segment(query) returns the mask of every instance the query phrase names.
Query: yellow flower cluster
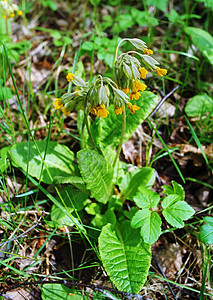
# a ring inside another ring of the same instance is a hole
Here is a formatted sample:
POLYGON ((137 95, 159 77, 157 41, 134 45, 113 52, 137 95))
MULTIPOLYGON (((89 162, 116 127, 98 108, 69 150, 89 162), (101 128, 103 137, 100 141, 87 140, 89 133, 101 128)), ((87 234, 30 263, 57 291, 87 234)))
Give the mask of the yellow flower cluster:
POLYGON ((147 69, 141 65, 141 62, 147 67, 154 71, 161 77, 167 74, 167 70, 156 66, 160 64, 154 59, 150 55, 154 54, 152 50, 147 48, 146 43, 138 39, 123 39, 128 40, 138 49, 144 52, 144 54, 138 53, 140 52, 131 51, 122 54, 116 59, 114 70, 115 82, 107 77, 102 77, 100 74, 94 81, 92 85, 72 73, 68 73, 66 77, 67 81, 75 84, 76 88, 75 92, 63 94, 61 98, 56 98, 54 102, 55 109, 61 109, 65 115, 68 115, 73 109, 78 110, 83 108, 87 110, 88 108, 90 113, 101 118, 106 118, 109 114, 108 107, 113 104, 115 108, 114 111, 115 115, 123 114, 125 104, 131 113, 134 114, 140 107, 131 103, 132 100, 139 100, 143 91, 148 87, 143 83, 139 79, 145 79, 148 73, 147 69), (140 60, 129 54, 137 54, 140 58, 140 60))
POLYGON ((70 113, 70 111, 67 111, 65 107, 64 108, 62 101, 61 103, 61 98, 55 98, 53 105, 54 105, 55 109, 62 109, 63 114, 68 116, 70 113))
POLYGON ((2 18, 6 19, 7 18, 13 18, 15 17, 15 13, 17 13, 18 16, 21 16, 23 14, 21 10, 20 11, 17 5, 13 3, 9 3, 8 0, 2 0, 0 1, 0 5, 2 8, 2 14, 3 12, 2 18))

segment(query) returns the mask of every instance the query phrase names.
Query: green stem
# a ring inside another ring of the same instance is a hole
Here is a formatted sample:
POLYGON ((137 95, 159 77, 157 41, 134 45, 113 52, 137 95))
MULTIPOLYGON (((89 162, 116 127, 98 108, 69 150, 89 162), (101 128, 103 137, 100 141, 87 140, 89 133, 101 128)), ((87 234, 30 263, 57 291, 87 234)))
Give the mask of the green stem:
POLYGON ((8 20, 7 15, 5 19, 6 25, 6 35, 9 36, 8 22, 8 20))
POLYGON ((95 41, 97 30, 97 5, 98 4, 94 5, 94 27, 93 42, 93 47, 91 61, 90 77, 90 82, 92 81, 93 75, 93 65, 94 61, 95 45, 95 41))
POLYGON ((126 127, 126 116, 125 105, 123 101, 123 112, 122 117, 123 115, 122 124, 122 130, 120 142, 118 147, 117 152, 113 163, 113 167, 114 169, 117 162, 119 155, 120 154, 124 139, 126 127))
POLYGON ((97 152, 98 152, 98 151, 93 138, 92 135, 92 134, 89 127, 88 120, 88 115, 86 109, 86 107, 84 107, 84 120, 89 136, 90 140, 94 150, 97 152))
POLYGON ((125 38, 121 40, 118 44, 115 52, 114 61, 114 66, 116 61, 117 60, 118 54, 118 50, 120 46, 120 44, 124 41, 128 41, 128 38, 125 38))

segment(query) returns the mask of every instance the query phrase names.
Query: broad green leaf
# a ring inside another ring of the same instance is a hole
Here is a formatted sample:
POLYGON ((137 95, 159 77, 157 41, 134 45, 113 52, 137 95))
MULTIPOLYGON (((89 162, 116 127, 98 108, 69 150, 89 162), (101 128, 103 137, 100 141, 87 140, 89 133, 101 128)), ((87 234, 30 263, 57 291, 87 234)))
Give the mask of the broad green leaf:
POLYGON ((7 100, 13 98, 13 94, 10 88, 6 87, 4 87, 0 86, 0 100, 7 100))
POLYGON ((66 187, 60 192, 61 198, 58 196, 55 198, 55 202, 52 207, 50 215, 52 221, 58 225, 60 227, 65 225, 73 227, 72 226, 76 225, 83 230, 84 230, 82 226, 79 222, 75 216, 73 212, 82 210, 84 207, 88 198, 88 192, 79 190, 74 188, 71 185, 66 187), (63 210, 59 207, 63 206, 65 210, 63 210))
POLYGON ((195 212, 193 208, 184 201, 179 201, 180 197, 176 195, 168 195, 162 202, 163 211, 162 213, 166 220, 169 224, 175 227, 180 228, 184 226, 184 224, 183 220, 188 220, 195 212))
POLYGON ((166 8, 167 8, 168 0, 146 0, 146 4, 149 6, 153 6, 152 5, 156 7, 162 11, 165 12, 166 8))
POLYGON ((185 109, 187 116, 192 117, 202 116, 207 113, 213 113, 213 98, 208 96, 207 94, 201 94, 193 97, 187 102, 185 109))
MULTIPOLYGON (((133 114, 126 108, 126 130, 125 137, 124 141, 128 140, 138 127, 148 116, 152 111, 156 105, 158 101, 158 97, 151 92, 147 92, 145 91, 141 93, 141 96, 138 101, 132 101, 132 103, 137 105, 141 108, 133 114)), ((100 119, 99 118, 95 119, 98 120, 93 123, 92 127, 97 126, 101 126, 101 133, 100 140, 102 143, 103 147, 112 146, 114 149, 118 145, 121 137, 122 127, 122 115, 115 116, 114 111, 114 107, 111 106, 109 109, 110 113, 108 117, 100 119)))
MULTIPOLYGON (((114 168, 113 183, 115 185, 119 184, 119 182, 121 182, 124 176, 124 171, 121 164, 120 160, 117 160, 117 162, 114 168)), ((107 147, 102 149, 103 154, 108 163, 108 164, 112 166, 115 158, 116 153, 111 148, 107 147)))
POLYGON ((148 189, 147 188, 139 187, 139 190, 133 198, 133 199, 138 207, 141 208, 145 209, 146 208, 148 209, 157 207, 158 204, 160 200, 160 197, 158 193, 148 189))
POLYGON ((153 212, 148 209, 142 209, 144 210, 139 210, 132 219, 131 224, 132 227, 135 228, 141 227, 141 231, 140 232, 144 242, 151 245, 152 244, 158 239, 161 233, 161 219, 157 212, 153 212))
MULTIPOLYGON (((73 211, 78 211, 83 209, 89 196, 87 191, 83 191, 78 189, 76 189, 70 185, 68 187, 67 185, 64 189, 60 191, 61 198, 63 199, 63 203, 60 204, 65 205, 68 207, 70 212, 73 211)), ((61 202, 60 198, 58 195, 55 199, 61 202)), ((52 210, 54 210, 57 206, 55 205, 53 205, 52 210)))
POLYGON ((184 189, 181 185, 174 181, 172 181, 172 183, 173 187, 172 187, 168 185, 163 185, 162 188, 164 188, 163 193, 167 195, 177 195, 181 198, 178 200, 184 200, 185 198, 185 193, 184 189))
POLYGON ((93 150, 87 149, 79 151, 77 155, 79 167, 82 177, 85 183, 86 183, 87 189, 91 191, 91 197, 94 197, 98 201, 103 203, 107 202, 110 195, 111 190, 111 186, 113 175, 113 170, 108 164, 104 157, 93 150))
POLYGON ((64 226, 74 227, 75 226, 83 232, 85 233, 86 232, 85 229, 81 223, 79 222, 75 213, 72 213, 72 214, 68 212, 66 214, 59 208, 55 206, 53 210, 51 212, 51 219, 52 223, 50 223, 54 226, 58 226, 56 227, 61 228, 64 226))
POLYGON ((114 55, 110 53, 107 53, 104 58, 105 63, 111 68, 113 67, 114 59, 114 55))
POLYGON ((8 156, 8 151, 10 150, 11 146, 9 146, 2 148, 0 151, 0 173, 2 173, 7 169, 9 165, 8 156))
POLYGON ((65 145, 61 145, 55 142, 49 141, 47 149, 46 148, 46 141, 37 141, 36 143, 40 153, 40 155, 34 143, 32 142, 25 142, 12 146, 9 152, 12 162, 18 167, 22 168, 26 172, 32 176, 37 178, 50 185, 52 182, 59 183, 72 182, 72 177, 74 182, 78 179, 82 183, 81 179, 77 176, 79 172, 76 166, 73 161, 74 159, 74 155, 72 151, 67 147, 65 145), (45 164, 43 164, 42 157, 44 160, 45 164))
POLYGON ((180 201, 180 196, 178 195, 176 195, 172 193, 172 194, 164 198, 161 204, 164 209, 165 209, 170 206, 174 204, 179 201, 180 201))
POLYGON ((82 300, 82 295, 77 293, 76 291, 65 286, 61 284, 57 284, 53 283, 51 284, 45 284, 41 287, 42 295, 41 293, 42 300, 82 300))
POLYGON ((88 51, 92 51, 93 49, 93 42, 87 41, 83 43, 81 47, 82 50, 88 51))
POLYGON ((130 172, 129 172, 124 176, 122 181, 119 187, 123 195, 123 199, 126 199, 133 200, 133 198, 136 194, 138 191, 139 187, 145 187, 151 184, 150 183, 152 180, 153 182, 154 173, 154 169, 153 169, 149 167, 142 167, 144 168, 134 170, 130 172))
POLYGON ((213 243, 213 217, 205 217, 204 216, 203 221, 207 223, 207 224, 202 225, 200 230, 199 237, 200 241, 208 245, 212 245, 213 243))
POLYGON ((121 224, 116 224, 116 226, 109 224, 103 227, 101 233, 99 237, 99 249, 103 265, 110 278, 119 290, 126 292, 133 293, 138 293, 141 289, 146 280, 151 260, 150 246, 149 246, 142 242, 140 235, 139 229, 135 229, 131 228, 129 220, 121 224))
POLYGON ((202 29, 193 27, 186 27, 185 30, 186 34, 188 34, 191 38, 193 43, 201 52, 208 60, 213 66, 213 37, 206 31, 202 29))

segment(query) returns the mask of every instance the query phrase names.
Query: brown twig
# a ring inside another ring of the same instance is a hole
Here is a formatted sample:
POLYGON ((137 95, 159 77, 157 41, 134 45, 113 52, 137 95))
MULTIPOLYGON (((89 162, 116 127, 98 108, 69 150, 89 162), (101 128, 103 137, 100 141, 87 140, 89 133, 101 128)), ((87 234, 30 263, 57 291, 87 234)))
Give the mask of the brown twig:
POLYGON ((37 227, 37 226, 42 218, 43 217, 43 213, 42 215, 36 223, 37 224, 35 224, 21 234, 17 236, 2 243, 0 245, 1 246, 11 242, 21 237, 23 237, 23 236, 34 228, 37 227))
POLYGON ((157 111, 168 98, 179 88, 179 85, 178 85, 166 95, 163 97, 151 113, 150 112, 149 118, 151 118, 157 111))
POLYGON ((46 281, 40 280, 41 281, 27 282, 22 282, 20 283, 7 288, 5 288, 0 292, 0 296, 1 296, 7 292, 16 289, 20 287, 35 285, 52 284, 62 284, 69 287, 82 287, 86 288, 87 287, 93 289, 93 290, 106 291, 106 290, 113 293, 128 297, 134 297, 139 300, 140 300, 144 299, 142 295, 134 294, 126 292, 119 291, 108 287, 106 287, 90 284, 86 284, 80 283, 70 282, 66 280, 53 280, 55 281, 50 280, 46 281))

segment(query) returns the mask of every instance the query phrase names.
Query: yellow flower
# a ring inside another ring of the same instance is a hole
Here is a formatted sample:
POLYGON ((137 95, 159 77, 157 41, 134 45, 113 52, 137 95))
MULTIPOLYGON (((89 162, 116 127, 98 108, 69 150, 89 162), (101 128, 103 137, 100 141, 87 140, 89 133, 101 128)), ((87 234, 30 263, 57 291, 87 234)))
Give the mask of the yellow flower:
POLYGON ((167 70, 166 69, 162 69, 158 67, 157 66, 156 70, 155 70, 158 76, 162 77, 162 76, 167 74, 167 70))
POLYGON ((12 18, 16 15, 13 13, 11 13, 10 16, 12 18))
POLYGON ((141 108, 136 105, 132 105, 129 101, 127 104, 127 106, 128 108, 133 115, 135 112, 136 111, 140 109, 141 108))
POLYGON ((144 48, 143 52, 144 52, 145 55, 153 54, 153 51, 150 49, 144 48))
POLYGON ((72 73, 68 73, 68 75, 66 77, 67 81, 70 82, 74 79, 74 74, 72 73))
POLYGON ((99 105, 101 106, 96 107, 97 112, 96 115, 102 118, 104 118, 108 116, 109 115, 109 111, 106 109, 104 104, 99 105))
POLYGON ((55 109, 59 109, 63 108, 63 105, 61 101, 61 98, 55 98, 55 100, 53 104, 55 107, 55 109))
POLYGON ((137 93, 139 91, 144 91, 145 90, 147 86, 144 84, 140 82, 141 81, 137 79, 134 83, 132 90, 132 93, 137 93))
POLYGON ((140 77, 141 79, 145 79, 148 72, 144 67, 140 67, 142 68, 139 68, 140 77))
POLYGON ((23 13, 21 10, 18 10, 17 13, 20 17, 23 13))
POLYGON ((129 95, 130 100, 134 100, 132 99, 138 100, 140 97, 140 93, 138 92, 135 93, 131 92, 130 97, 129 95))
POLYGON ((70 111, 67 111, 65 107, 62 109, 63 114, 67 116, 70 114, 70 111))
POLYGON ((89 112, 95 115, 97 115, 97 111, 95 107, 90 106, 89 108, 89 112))
POLYGON ((126 94, 128 94, 130 92, 129 88, 123 88, 122 91, 126 94))
POLYGON ((5 19, 6 17, 6 15, 3 15, 2 18, 5 19))
POLYGON ((122 114, 123 110, 123 108, 118 106, 115 106, 115 111, 114 112, 116 115, 121 114, 122 114))

